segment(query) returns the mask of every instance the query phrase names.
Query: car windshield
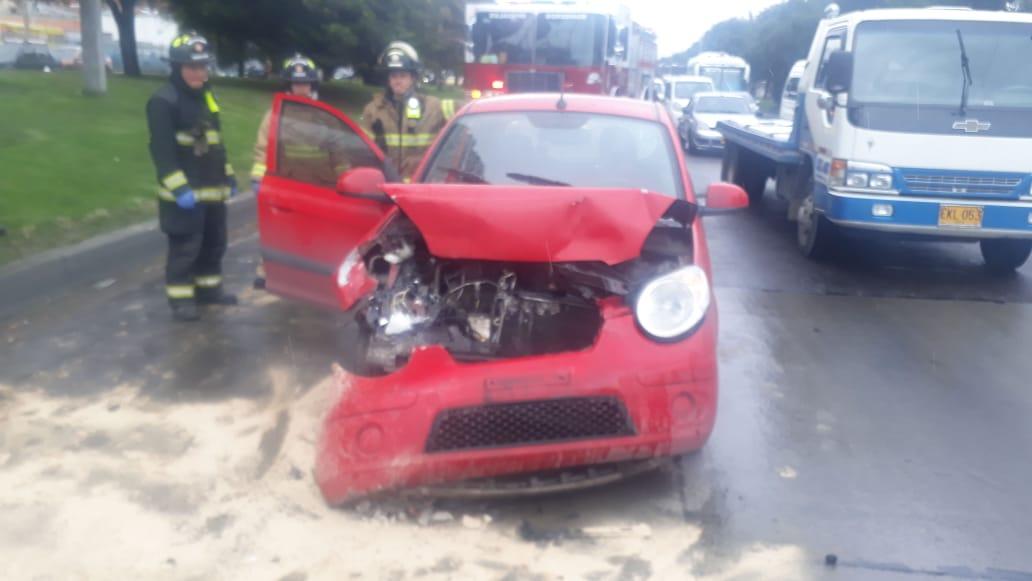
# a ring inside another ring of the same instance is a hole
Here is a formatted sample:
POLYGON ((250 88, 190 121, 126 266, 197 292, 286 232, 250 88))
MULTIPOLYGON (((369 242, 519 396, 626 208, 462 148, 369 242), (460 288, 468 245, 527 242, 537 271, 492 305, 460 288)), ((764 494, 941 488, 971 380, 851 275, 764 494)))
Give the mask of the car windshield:
POLYGON ((748 102, 746 98, 725 96, 715 97, 700 97, 697 102, 695 109, 696 113, 741 114, 746 115, 752 113, 748 102))
POLYGON ((612 187, 639 188, 676 197, 684 195, 673 145, 664 126, 659 123, 617 116, 577 113, 545 112, 505 112, 467 115, 457 120, 434 155, 424 181, 432 183, 477 183, 523 185, 568 185, 578 187, 612 187))
POLYGON ((968 104, 972 108, 1032 108, 1032 24, 993 22, 896 21, 864 23, 857 29, 854 53, 855 68, 850 100, 860 104, 888 104, 959 107, 964 83, 959 32, 969 59, 971 76, 968 104))
POLYGON ((713 90, 713 85, 710 83, 696 82, 676 82, 674 86, 674 98, 681 100, 690 100, 698 92, 713 90))
POLYGON ((467 56, 467 61, 488 64, 532 64, 556 66, 598 66, 602 63, 605 34, 605 19, 599 15, 579 13, 548 13, 538 14, 495 12, 480 12, 470 30, 472 50, 467 56))

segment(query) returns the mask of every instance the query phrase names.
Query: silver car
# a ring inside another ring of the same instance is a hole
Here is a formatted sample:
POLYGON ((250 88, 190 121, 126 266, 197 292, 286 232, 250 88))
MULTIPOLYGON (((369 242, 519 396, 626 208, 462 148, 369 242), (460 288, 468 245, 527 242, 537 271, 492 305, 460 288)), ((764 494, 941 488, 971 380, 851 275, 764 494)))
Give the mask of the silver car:
POLYGON ((696 94, 689 106, 684 109, 684 115, 680 126, 681 136, 690 152, 695 153, 706 151, 721 151, 724 147, 724 137, 715 129, 719 121, 733 121, 745 125, 757 122, 755 101, 749 95, 742 93, 729 93, 707 92, 696 94))

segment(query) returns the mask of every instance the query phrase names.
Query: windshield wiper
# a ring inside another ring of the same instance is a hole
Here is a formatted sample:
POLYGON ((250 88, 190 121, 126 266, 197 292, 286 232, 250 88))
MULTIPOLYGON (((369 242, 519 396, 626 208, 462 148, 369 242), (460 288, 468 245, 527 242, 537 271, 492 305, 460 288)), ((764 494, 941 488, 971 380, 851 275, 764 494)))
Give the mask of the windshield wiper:
POLYGON ((570 184, 563 182, 526 174, 518 173, 508 173, 505 175, 511 179, 527 183, 533 185, 547 186, 568 187, 571 185, 570 184))
POLYGON ((961 31, 957 28, 956 33, 960 47, 961 57, 961 65, 963 76, 963 81, 961 101, 959 112, 959 116, 965 116, 969 97, 969 88, 973 83, 968 56, 961 31))
POLYGON ((482 184, 489 185, 489 182, 485 180, 482 176, 456 168, 444 167, 438 169, 455 175, 463 179, 467 183, 482 184))

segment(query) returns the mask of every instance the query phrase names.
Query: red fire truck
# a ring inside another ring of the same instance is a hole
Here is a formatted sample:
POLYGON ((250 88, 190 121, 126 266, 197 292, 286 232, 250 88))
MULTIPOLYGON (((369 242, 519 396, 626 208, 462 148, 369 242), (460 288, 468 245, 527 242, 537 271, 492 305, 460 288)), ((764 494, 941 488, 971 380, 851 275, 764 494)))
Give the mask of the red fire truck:
POLYGON ((654 33, 632 21, 629 5, 613 0, 499 0, 467 5, 468 36, 464 85, 471 99, 506 93, 563 91, 596 94, 640 96, 656 75, 657 48, 654 33))

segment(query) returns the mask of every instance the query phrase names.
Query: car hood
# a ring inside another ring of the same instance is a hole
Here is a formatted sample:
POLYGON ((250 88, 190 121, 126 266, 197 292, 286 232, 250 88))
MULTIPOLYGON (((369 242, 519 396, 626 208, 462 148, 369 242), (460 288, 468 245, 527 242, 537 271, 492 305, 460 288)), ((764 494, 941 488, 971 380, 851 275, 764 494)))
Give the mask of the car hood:
POLYGON ((523 262, 554 262, 599 261, 614 265, 638 257, 646 238, 660 219, 666 215, 686 224, 694 220, 698 209, 695 204, 645 190, 528 186, 425 184, 386 184, 383 189, 420 231, 431 253, 439 258, 493 260, 523 262))
POLYGON ((697 121, 703 124, 710 129, 715 128, 718 121, 733 121, 742 125, 748 125, 756 122, 758 118, 754 115, 748 114, 735 114, 713 113, 696 113, 694 116, 697 121))

